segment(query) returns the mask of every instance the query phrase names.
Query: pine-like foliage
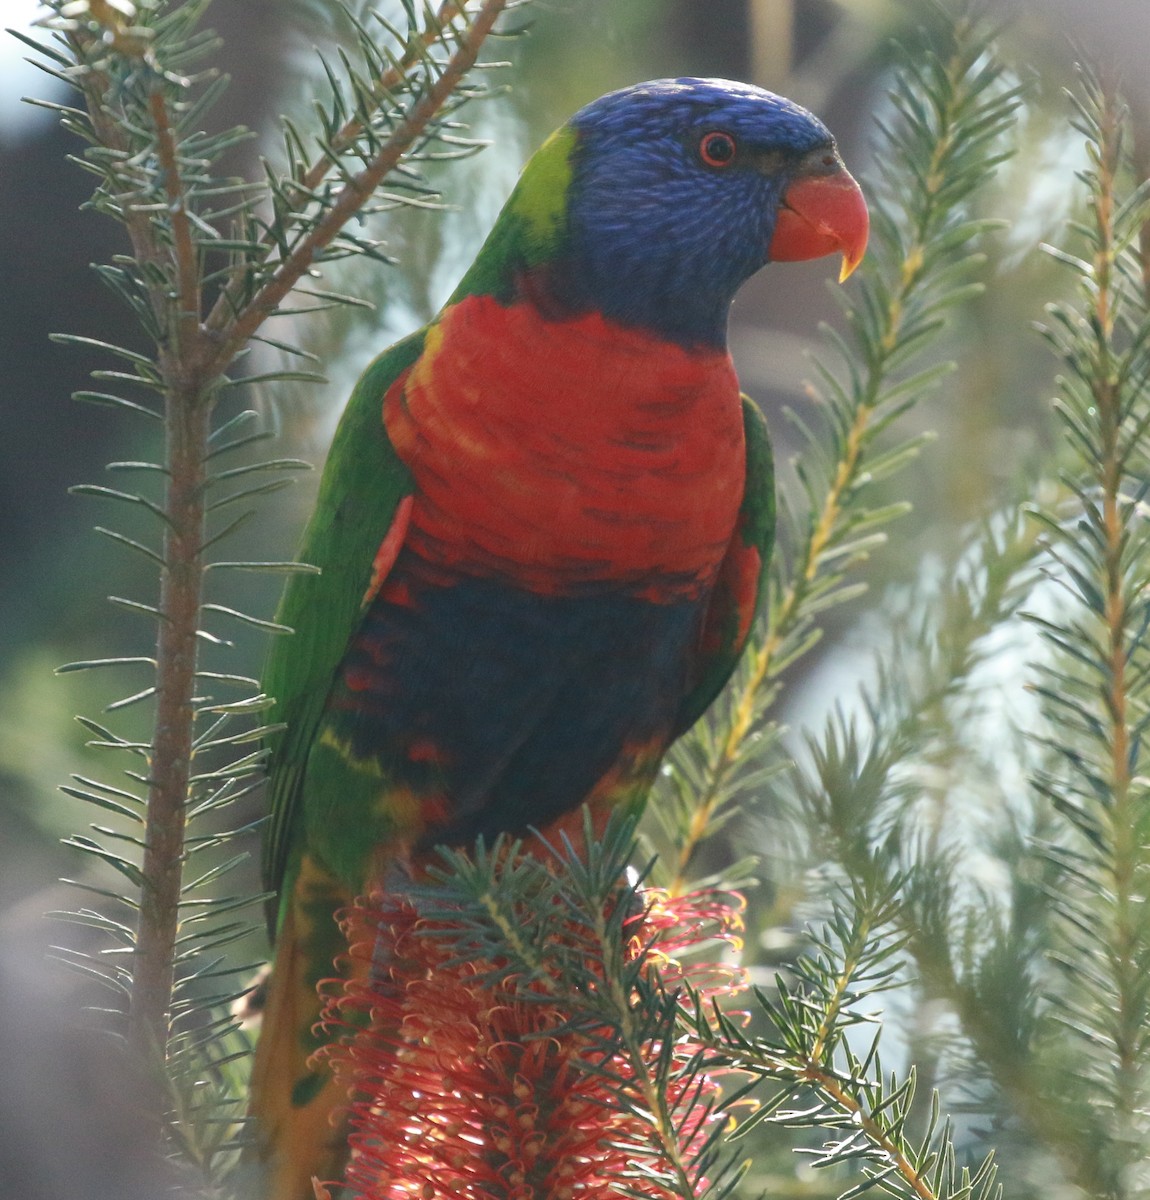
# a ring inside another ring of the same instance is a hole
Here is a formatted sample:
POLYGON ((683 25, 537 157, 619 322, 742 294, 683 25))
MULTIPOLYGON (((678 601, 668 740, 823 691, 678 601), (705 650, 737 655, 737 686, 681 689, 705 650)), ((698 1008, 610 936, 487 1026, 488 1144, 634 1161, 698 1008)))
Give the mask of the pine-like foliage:
MULTIPOLYGON (((817 362, 810 414, 792 414, 804 445, 783 500, 768 612, 730 689, 672 752, 643 841, 649 892, 631 874, 635 827, 620 819, 582 857, 564 845, 534 859, 505 844, 447 857, 435 884, 404 897, 364 897, 346 917, 352 952, 367 968, 329 997, 326 1019, 344 1035, 330 1053, 356 1086, 354 1184, 363 1196, 428 1195, 432 1176, 465 1200, 527 1197, 533 1179, 553 1197, 745 1198, 784 1190, 851 1195, 873 1187, 918 1200, 991 1200, 1004 1179, 1010 1193, 1128 1198, 1145 1192, 1149 822, 1143 730, 1147 719, 1147 430, 1150 426, 1147 191, 1132 163, 1129 117, 1116 86, 1085 69, 1072 103, 1089 162, 1080 177, 1086 211, 1058 251, 1076 297, 1048 309, 1047 336, 1061 363, 1062 475, 1035 491, 1044 502, 987 518, 937 584, 890 603, 874 679, 815 732, 785 743, 776 716, 785 673, 817 643, 826 611, 861 594, 860 566, 881 548, 887 523, 907 510, 882 487, 925 443, 905 417, 949 372, 948 322, 974 295, 993 224, 982 214, 1025 98, 983 22, 938 10, 934 37, 903 51, 877 137, 873 251, 843 299, 846 331, 817 362), (731 903, 709 897, 747 875, 748 862, 703 878, 701 846, 750 807, 798 816, 794 955, 736 995, 731 903), (779 1147, 805 1152, 821 1174, 779 1184, 779 1147), (903 1039, 878 1050, 882 1021, 906 1016, 903 1039), (436 1059, 435 1017, 455 1020, 436 1059)), ((64 952, 115 992, 112 1021, 142 1065, 141 1106, 154 1116, 153 1143, 188 1166, 205 1194, 226 1195, 242 1120, 244 1040, 227 1009, 251 965, 231 958, 258 898, 226 885, 239 856, 229 815, 258 779, 266 696, 225 658, 232 623, 285 632, 227 602, 229 572, 307 570, 291 564, 226 560, 220 544, 302 464, 256 456, 267 431, 233 393, 258 382, 314 379, 314 360, 268 322, 357 300, 316 285, 316 268, 348 256, 387 262, 376 224, 397 206, 436 207, 420 165, 473 152, 456 109, 483 93, 476 58, 510 0, 395 4, 398 27, 370 9, 350 8, 348 45, 323 64, 327 87, 311 126, 287 121, 279 161, 258 183, 224 177, 219 166, 247 131, 201 132, 224 83, 212 73, 202 1, 52 0, 40 56, 80 97, 60 118, 85 144, 78 161, 96 179, 92 206, 124 226, 131 251, 96 269, 140 323, 138 347, 103 346, 111 364, 79 398, 118 409, 164 440, 154 456, 109 464, 117 483, 77 489, 140 520, 99 532, 155 570, 157 593, 112 602, 155 621, 154 649, 62 668, 140 674, 88 729, 120 773, 78 775, 65 790, 96 812, 92 830, 71 840, 105 872, 83 877, 92 904, 73 915, 103 939, 99 953, 64 952), (254 342, 299 361, 298 372, 247 368, 254 342)))
MULTIPOLYGON (((1040 1194, 1068 1185, 1087 1197, 1129 1197, 1145 1191, 1147 928, 1145 921, 1148 817, 1143 735, 1146 716, 1145 494, 1150 394, 1146 275, 1147 186, 1134 165, 1132 118, 1115 83, 1085 67, 1071 96, 1073 128, 1084 139, 1083 218, 1071 223, 1064 247, 1047 247, 1074 280, 1074 297, 1048 305, 1043 330, 1060 367, 1055 413, 1065 435, 1057 477, 1034 482, 1041 500, 972 532, 959 560, 942 568, 943 581, 895 603, 872 683, 805 742, 792 794, 810 829, 811 855, 837 922, 839 951, 796 967, 803 1001, 791 1010, 788 983, 771 1009, 772 1025, 799 1047, 808 1004, 820 1011, 829 982, 851 961, 850 941, 878 897, 885 906, 862 959, 894 944, 885 975, 862 985, 844 1012, 861 1012, 876 988, 897 986, 883 1006, 900 1017, 916 1010, 904 1054, 957 1105, 991 1123, 1008 1194, 1040 1194)), ((890 1100, 900 1128, 926 1138, 936 1127, 937 1107, 890 1100)), ((831 1158, 877 1152, 856 1123, 831 1158)), ((893 1187, 910 1179, 895 1151, 879 1157, 893 1187)), ((986 1159, 967 1182, 951 1174, 952 1185, 987 1186, 986 1159)), ((859 1052, 853 1039, 842 1051, 849 1065, 859 1052)))
POLYGON ((672 891, 685 887, 698 844, 723 826, 743 799, 758 792, 785 762, 774 745, 778 730, 770 715, 786 670, 818 642, 825 610, 858 596, 865 586, 850 576, 884 542, 883 526, 908 510, 904 502, 877 503, 875 487, 916 456, 927 434, 885 436, 954 366, 936 353, 947 314, 982 290, 974 274, 984 259, 977 242, 995 224, 978 216, 977 195, 1009 150, 1002 138, 1019 104, 1019 89, 1008 82, 1003 65, 987 52, 987 33, 969 18, 950 26, 947 43, 906 53, 891 92, 892 118, 880 124, 875 158, 881 172, 871 191, 872 240, 857 288, 840 293, 849 333, 825 331, 840 361, 836 369, 817 357, 813 416, 789 412, 803 439, 804 452, 794 465, 801 490, 780 487, 779 545, 773 565, 767 614, 731 685, 709 715, 676 744, 656 811, 664 836, 672 891))
POLYGON ((1150 487, 1150 307, 1143 239, 1150 215, 1150 187, 1133 170, 1131 117, 1113 84, 1086 69, 1075 99, 1074 125, 1087 139, 1088 163, 1083 173, 1089 207, 1069 249, 1054 251, 1076 279, 1077 302, 1050 306, 1045 332, 1064 367, 1056 409, 1067 443, 1063 503, 1034 509, 1046 535, 1047 570, 1058 591, 1053 614, 1032 615, 1052 651, 1036 681, 1048 723, 1047 760, 1035 773, 1035 785, 1061 818, 1042 850, 1055 877, 1052 959, 1059 969, 1043 986, 1075 1086, 1071 1094, 1051 1098, 1058 1125, 1075 1129, 1075 1178, 1092 1191, 1124 1197, 1144 1191, 1150 1049, 1150 797, 1145 730, 1150 711, 1146 633, 1150 619, 1145 498, 1150 487))
POLYGON ((258 896, 228 893, 225 877, 241 860, 226 813, 259 782, 265 696, 236 668, 211 669, 207 654, 227 646, 237 623, 278 635, 287 631, 226 603, 229 571, 307 571, 307 564, 226 560, 226 539, 250 518, 252 502, 283 487, 304 463, 252 453, 270 435, 252 410, 235 411, 234 397, 255 383, 318 380, 313 356, 273 335, 275 318, 360 301, 316 286, 319 266, 353 254, 388 261, 370 225, 348 225, 400 205, 428 205, 433 198, 420 166, 475 151, 454 113, 487 90, 474 71, 480 51, 510 0, 396 6, 398 25, 372 9, 344 8, 352 33, 336 64, 324 62, 329 94, 316 105, 312 130, 285 123, 282 169, 267 163, 260 183, 221 175, 221 159, 252 136, 245 128, 203 133, 226 80, 209 66, 215 38, 200 27, 206 0, 57 0, 42 22, 49 40, 29 42, 46 70, 72 87, 76 106, 50 105, 84 145, 77 162, 96 180, 90 207, 123 225, 131 251, 95 269, 140 325, 140 348, 97 344, 111 363, 78 399, 112 407, 164 432, 154 460, 111 462, 117 485, 83 485, 73 490, 145 515, 139 531, 101 525, 98 532, 150 564, 159 580, 157 595, 111 601, 156 621, 155 649, 135 656, 70 663, 62 671, 109 669, 136 682, 101 721, 81 718, 95 746, 120 757, 119 776, 78 777, 64 789, 98 813, 97 823, 70 843, 119 875, 119 886, 86 877, 82 885, 100 901, 71 915, 104 938, 98 952, 65 951, 66 958, 113 989, 112 1009, 141 1070, 141 1108, 154 1123, 155 1144, 173 1151, 212 1190, 227 1172, 245 1103, 234 1063, 247 1049, 228 1008, 255 964, 232 961, 226 949, 247 935, 258 896), (304 365, 298 370, 255 371, 245 367, 259 341, 304 365))

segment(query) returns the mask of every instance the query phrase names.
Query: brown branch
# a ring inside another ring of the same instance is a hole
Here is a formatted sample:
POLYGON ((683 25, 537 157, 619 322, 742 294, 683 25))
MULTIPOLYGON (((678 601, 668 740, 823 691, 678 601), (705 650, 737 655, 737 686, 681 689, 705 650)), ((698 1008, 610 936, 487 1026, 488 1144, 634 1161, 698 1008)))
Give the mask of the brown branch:
MULTIPOLYGON (((198 630, 204 578, 206 458, 217 383, 231 361, 418 138, 475 63, 483 43, 510 0, 485 0, 438 78, 367 167, 346 182, 341 195, 245 307, 236 312, 240 281, 220 295, 205 323, 201 325, 202 277, 170 108, 147 45, 115 42, 112 48, 157 75, 146 99, 164 191, 164 216, 139 202, 130 163, 132 150, 110 98, 115 93, 110 78, 96 64, 109 47, 81 33, 71 38, 77 62, 87 67, 79 77, 97 142, 118 156, 107 170, 106 185, 116 199, 136 260, 147 268, 149 302, 159 330, 158 363, 164 383, 167 480, 156 671, 155 720, 150 754, 142 890, 134 953, 128 1041, 148 1070, 139 1104, 152 1122, 156 1144, 163 1138, 165 1103, 161 1070, 169 1042, 185 846, 187 804, 193 767, 198 630)), ((381 98, 445 31, 444 22, 464 13, 463 3, 445 3, 421 40, 378 85, 381 98)), ((330 164, 326 162, 309 170, 304 185, 318 186, 330 164)), ((350 121, 339 134, 349 145, 362 130, 350 121)))
MULTIPOLYGON (((190 385, 167 388, 165 422, 167 438, 165 461, 169 473, 165 505, 164 566, 161 579, 154 732, 151 747, 142 891, 133 970, 132 1000, 129 1016, 129 1040, 139 1055, 162 1062, 167 1043, 174 979, 175 944, 178 934, 187 803, 192 766, 199 619, 204 569, 202 554, 205 520, 205 462, 212 406, 209 397, 190 385)), ((148 1109, 160 1123, 163 1109, 157 1104, 148 1109)))
POLYGON ((844 1084, 842 1078, 809 1053, 789 1055, 731 1045, 711 1028, 705 1035, 693 1024, 690 1031, 704 1046, 733 1067, 770 1078, 792 1079, 809 1086, 819 1093, 841 1113, 850 1117, 871 1143, 886 1159, 919 1200, 937 1200, 937 1194, 927 1179, 914 1165, 899 1142, 844 1084))
POLYGON ((416 105, 366 168, 346 182, 340 197, 247 304, 239 310, 237 293, 243 281, 236 281, 221 294, 204 324, 210 335, 216 339, 209 359, 202 369, 207 379, 221 374, 244 345, 278 307, 311 266, 317 254, 330 244, 348 221, 359 210, 435 116, 476 61, 481 47, 509 0, 486 0, 459 40, 458 45, 435 84, 416 105))
POLYGON ((706 784, 700 795, 688 834, 679 848, 675 874, 668 890, 678 895, 689 887, 687 872, 697 846, 706 838, 715 812, 722 805, 725 786, 742 757, 764 702, 774 697, 763 689, 778 677, 777 658, 782 647, 802 623, 804 605, 837 532, 848 494, 859 478, 868 433, 878 406, 890 356, 896 348, 912 294, 921 283, 931 228, 939 207, 939 197, 948 180, 943 167, 953 149, 957 111, 966 98, 958 91, 965 60, 957 53, 946 68, 955 86, 950 104, 940 115, 940 128, 927 171, 922 174, 927 198, 912 240, 901 261, 897 288, 893 289, 886 313, 886 327, 880 343, 881 357, 870 365, 836 469, 803 550, 793 579, 772 614, 760 646, 748 649, 750 668, 743 676, 733 704, 734 717, 725 737, 719 740, 707 764, 706 784))
MULTIPOLYGON (((405 79, 411 68, 422 59, 424 53, 441 38, 447 25, 464 12, 464 3, 459 0, 445 0, 435 17, 423 30, 416 43, 400 60, 376 81, 375 89, 376 99, 381 100, 405 79)), ((349 149, 364 132, 364 126, 358 117, 351 117, 331 139, 331 147, 337 155, 349 149)), ((313 192, 323 181, 331 167, 330 157, 324 155, 312 164, 298 183, 301 192, 313 192)))
MULTIPOLYGON (((128 1036, 141 1061, 163 1063, 169 1038, 180 915, 188 799, 193 760, 194 708, 204 567, 206 457, 214 395, 189 370, 203 339, 200 324, 200 271, 167 103, 157 84, 148 96, 171 227, 171 259, 158 242, 156 225, 149 223, 149 236, 175 280, 174 299, 165 294, 160 315, 168 335, 157 356, 164 382, 167 485, 156 663, 155 711, 150 761, 142 887, 135 945, 128 1036)), ((162 1139, 164 1106, 158 1080, 150 1080, 147 1112, 154 1123, 156 1143, 162 1139)))
POLYGON ((936 1200, 936 1193, 922 1173, 918 1171, 899 1145, 873 1116, 865 1110, 847 1091, 836 1077, 818 1068, 816 1064, 808 1064, 803 1078, 829 1098, 843 1112, 855 1117, 860 1127, 870 1140, 891 1162, 896 1172, 910 1187, 919 1200, 936 1200))
POLYGON ((184 352, 194 358, 200 337, 200 274, 185 192, 179 168, 176 145, 164 97, 159 87, 154 85, 149 96, 149 108, 156 134, 158 158, 163 172, 163 180, 172 230, 175 258, 176 289, 179 303, 175 329, 178 352, 184 352))
MULTIPOLYGON (((182 878, 187 795, 191 771, 197 643, 203 574, 205 452, 210 423, 211 399, 187 371, 187 361, 199 347, 199 271, 167 103, 157 79, 148 95, 171 224, 174 260, 159 235, 154 215, 136 203, 133 188, 125 185, 117 200, 136 260, 153 268, 148 297, 159 329, 163 331, 158 360, 164 382, 167 485, 157 645, 155 719, 150 757, 140 904, 134 947, 127 1039, 146 1070, 139 1107, 152 1123, 157 1146, 162 1138, 164 1103, 159 1071, 168 1042, 182 878), (168 288, 160 281, 175 275, 176 312, 168 288)), ((129 158, 129 147, 122 128, 106 102, 113 86, 105 73, 91 66, 81 79, 94 131, 101 144, 129 158)), ((78 62, 86 62, 88 42, 75 37, 73 45, 78 62)))

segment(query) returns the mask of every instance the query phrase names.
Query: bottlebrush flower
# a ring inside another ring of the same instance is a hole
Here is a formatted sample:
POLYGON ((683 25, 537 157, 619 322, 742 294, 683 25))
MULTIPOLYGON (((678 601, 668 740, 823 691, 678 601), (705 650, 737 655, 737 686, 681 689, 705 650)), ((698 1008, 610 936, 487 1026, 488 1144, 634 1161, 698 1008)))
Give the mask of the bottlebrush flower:
MULTIPOLYGON (((380 893, 359 902, 344 915, 344 926, 357 976, 328 997, 324 1020, 340 1037, 323 1053, 350 1093, 350 1160, 345 1183, 359 1200, 601 1200, 617 1197, 623 1178, 635 1194, 661 1200, 678 1195, 669 1182, 670 1158, 661 1127, 688 1165, 715 1128, 718 1084, 714 1075, 698 1071, 697 1045, 672 1029, 671 1068, 663 1077, 671 1128, 651 1111, 650 1080, 656 1078, 667 1022, 638 1037, 637 1053, 628 1053, 608 1018, 610 988, 584 927, 544 947, 533 979, 509 976, 497 961, 460 961, 459 944, 441 910, 429 921, 410 898, 380 893), (565 965, 575 957, 590 974, 581 995, 563 987, 565 965)), ((710 962, 687 964, 683 956, 716 938, 737 945, 741 922, 738 903, 714 893, 677 898, 648 889, 637 894, 643 909, 625 922, 624 961, 648 976, 653 965, 669 993, 687 980, 707 998, 743 988, 739 969, 710 962)), ((626 998, 636 1028, 645 1028, 633 995, 626 998)))

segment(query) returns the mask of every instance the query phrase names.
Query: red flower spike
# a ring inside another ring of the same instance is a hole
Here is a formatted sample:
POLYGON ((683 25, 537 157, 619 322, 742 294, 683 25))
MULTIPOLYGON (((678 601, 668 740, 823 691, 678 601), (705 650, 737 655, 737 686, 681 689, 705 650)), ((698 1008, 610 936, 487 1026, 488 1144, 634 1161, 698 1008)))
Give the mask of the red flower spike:
MULTIPOLYGON (((323 1021, 340 1036, 323 1054, 350 1094, 350 1158, 345 1183, 360 1200, 608 1200, 639 1157, 625 1146, 647 1147, 649 1174, 628 1181, 634 1191, 653 1200, 667 1200, 672 1194, 657 1179, 660 1162, 649 1121, 619 1108, 619 1082, 635 1077, 625 1055, 607 1052, 600 1041, 569 1029, 561 995, 552 999, 540 986, 504 979, 494 988, 483 980, 495 964, 452 962, 451 938, 431 935, 448 927, 425 922, 411 900, 379 893, 344 913, 345 931, 359 974, 327 997, 323 1021)), ((674 899, 656 890, 641 893, 645 911, 628 921, 628 957, 656 963, 669 987, 688 981, 706 997, 734 993, 744 986, 738 969, 713 962, 683 963, 682 954, 717 941, 739 946, 740 911, 724 897, 709 893, 674 899)), ((709 1105, 695 1103, 680 1133, 685 1156, 703 1145, 717 1117, 707 1115, 709 1105)), ((690 1100, 718 1098, 717 1079, 697 1075, 671 1083, 671 1111, 690 1100)), ((675 1063, 685 1065, 699 1048, 686 1038, 674 1046, 675 1063)), ((654 1042, 645 1049, 653 1064, 663 1048, 654 1042)))

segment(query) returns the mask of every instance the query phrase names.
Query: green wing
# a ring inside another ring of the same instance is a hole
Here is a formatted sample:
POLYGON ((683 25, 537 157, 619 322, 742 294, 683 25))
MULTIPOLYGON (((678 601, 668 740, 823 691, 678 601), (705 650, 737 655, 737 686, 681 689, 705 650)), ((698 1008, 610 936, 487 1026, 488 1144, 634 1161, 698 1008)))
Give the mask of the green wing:
POLYGON ((271 814, 264 841, 263 868, 265 887, 278 893, 295 847, 300 806, 300 791, 309 752, 333 677, 360 620, 377 550, 391 526, 400 501, 412 491, 412 479, 391 445, 382 422, 382 400, 393 382, 420 356, 426 331, 422 330, 400 341, 373 361, 358 381, 334 437, 320 485, 315 510, 305 530, 298 559, 319 568, 319 574, 300 574, 290 577, 275 618, 295 631, 274 640, 263 673, 262 690, 275 700, 268 720, 287 727, 269 737, 268 785, 271 814))
POLYGON ((695 674, 695 683, 680 705, 675 735, 680 735, 696 722, 719 694, 735 669, 766 595, 766 582, 774 541, 776 519, 773 456, 765 419, 756 405, 744 396, 742 400, 746 448, 746 471, 744 491, 737 526, 723 562, 705 622, 695 674))

